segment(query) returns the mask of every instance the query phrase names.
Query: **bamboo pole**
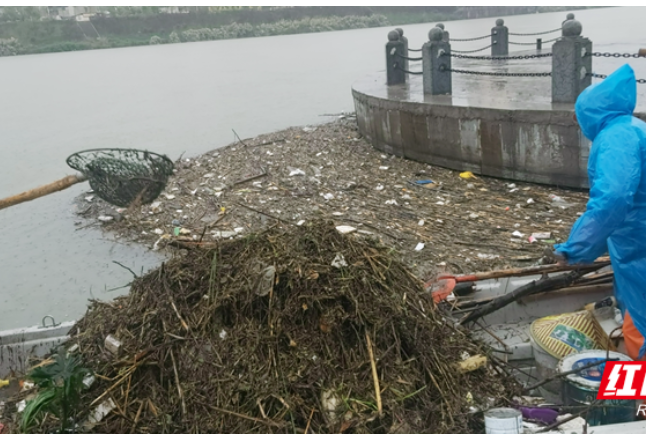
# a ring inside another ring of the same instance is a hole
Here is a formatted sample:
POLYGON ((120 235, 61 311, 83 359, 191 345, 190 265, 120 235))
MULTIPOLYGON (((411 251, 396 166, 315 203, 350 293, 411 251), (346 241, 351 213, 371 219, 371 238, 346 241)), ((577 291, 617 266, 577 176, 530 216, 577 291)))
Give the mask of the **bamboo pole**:
POLYGON ((0 210, 15 205, 38 198, 66 189, 75 184, 88 180, 84 175, 72 175, 56 181, 10 197, 0 200, 0 210))

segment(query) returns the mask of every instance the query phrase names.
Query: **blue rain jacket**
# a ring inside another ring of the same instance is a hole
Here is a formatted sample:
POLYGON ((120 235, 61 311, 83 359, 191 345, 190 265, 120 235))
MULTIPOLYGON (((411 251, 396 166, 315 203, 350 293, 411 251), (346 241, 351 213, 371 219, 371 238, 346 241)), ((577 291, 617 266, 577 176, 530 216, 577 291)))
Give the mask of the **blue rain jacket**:
MULTIPOLYGON (((564 254, 568 261, 574 263, 584 263, 591 262, 606 252, 610 255, 615 277, 615 292, 618 301, 630 314, 638 331, 646 337, 646 123, 632 116, 636 105, 637 85, 633 69, 627 63, 599 83, 590 86, 581 93, 575 104, 576 115, 583 134, 592 141, 588 167, 590 194, 585 213, 575 222, 566 243, 555 246, 556 253, 564 254)), ((646 343, 640 350, 640 359, 646 351, 646 343)))

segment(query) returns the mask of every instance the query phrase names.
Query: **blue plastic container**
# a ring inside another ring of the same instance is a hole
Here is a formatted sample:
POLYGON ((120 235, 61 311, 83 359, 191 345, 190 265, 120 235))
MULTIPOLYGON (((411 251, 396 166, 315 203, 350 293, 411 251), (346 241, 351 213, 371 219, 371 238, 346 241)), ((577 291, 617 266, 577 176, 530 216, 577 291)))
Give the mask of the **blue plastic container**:
MULTIPOLYGON (((562 383, 562 399, 565 405, 572 406, 579 406, 590 405, 595 402, 602 377, 605 363, 600 364, 565 377, 562 383)), ((635 421, 637 408, 639 401, 635 400, 604 400, 600 405, 592 408, 583 416, 590 426, 595 426, 635 421)), ((592 364, 608 358, 615 358, 622 361, 633 361, 629 356, 614 352, 609 352, 607 357, 605 350, 591 350, 569 355, 560 361, 557 370, 562 373, 580 368, 588 364, 592 364)))

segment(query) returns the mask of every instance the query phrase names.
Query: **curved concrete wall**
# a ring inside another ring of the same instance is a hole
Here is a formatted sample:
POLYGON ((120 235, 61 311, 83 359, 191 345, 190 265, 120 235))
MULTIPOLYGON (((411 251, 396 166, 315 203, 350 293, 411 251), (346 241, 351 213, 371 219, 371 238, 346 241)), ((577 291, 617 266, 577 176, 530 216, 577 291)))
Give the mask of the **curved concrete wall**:
MULTIPOLYGON (((352 92, 360 131, 377 149, 398 156, 461 171, 468 170, 478 174, 523 181, 588 189, 587 165, 590 143, 582 134, 572 119, 572 110, 507 110, 491 108, 479 108, 419 102, 403 101, 370 96, 353 88, 352 92)), ((646 114, 636 114, 642 119, 646 120, 646 114)))

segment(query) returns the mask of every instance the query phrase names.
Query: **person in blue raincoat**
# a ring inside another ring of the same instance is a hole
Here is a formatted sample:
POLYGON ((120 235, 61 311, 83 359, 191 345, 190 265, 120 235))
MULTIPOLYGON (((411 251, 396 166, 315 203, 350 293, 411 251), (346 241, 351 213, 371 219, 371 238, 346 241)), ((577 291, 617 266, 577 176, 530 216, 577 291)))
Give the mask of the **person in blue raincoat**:
POLYGON ((610 256, 615 279, 615 294, 624 314, 623 330, 627 353, 634 359, 642 359, 646 351, 644 340, 646 333, 646 123, 632 115, 636 106, 637 86, 634 70, 627 63, 599 83, 590 86, 581 93, 575 104, 576 118, 583 133, 592 143, 588 164, 590 194, 585 213, 574 223, 567 242, 555 246, 554 254, 556 258, 569 263, 589 263, 607 252, 610 256))

